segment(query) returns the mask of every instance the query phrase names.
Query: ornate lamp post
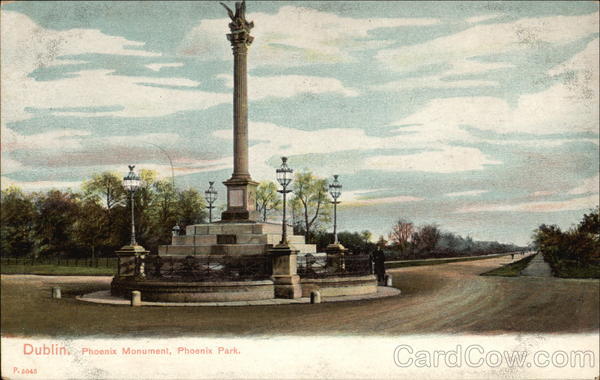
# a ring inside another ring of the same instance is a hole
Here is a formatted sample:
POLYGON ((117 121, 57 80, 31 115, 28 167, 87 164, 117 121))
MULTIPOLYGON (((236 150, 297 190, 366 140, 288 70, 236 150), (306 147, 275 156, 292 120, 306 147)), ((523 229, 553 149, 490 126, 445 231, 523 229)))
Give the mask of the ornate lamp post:
POLYGON ((334 206, 334 244, 339 244, 337 233, 337 204, 341 203, 338 200, 341 194, 342 185, 338 182, 338 175, 333 175, 334 179, 333 183, 329 184, 329 192, 333 200, 332 202, 334 206))
POLYGON ((130 171, 123 179, 123 188, 130 193, 131 205, 131 240, 130 245, 135 246, 137 245, 135 237, 134 208, 134 195, 141 185, 141 181, 139 176, 133 171, 136 165, 128 165, 130 171))
POLYGON ((287 157, 282 157, 282 163, 280 167, 276 171, 276 176, 278 183, 282 186, 282 190, 278 190, 278 192, 283 194, 283 211, 282 234, 282 238, 279 245, 287 245, 287 232, 286 209, 286 194, 292 191, 287 189, 287 187, 292 181, 293 170, 287 166, 287 157))
POLYGON ((207 200, 208 204, 207 208, 209 209, 209 223, 212 223, 212 209, 216 206, 212 206, 217 199, 217 195, 218 195, 217 191, 213 188, 214 183, 213 181, 209 181, 209 186, 208 190, 205 191, 205 199, 207 200))

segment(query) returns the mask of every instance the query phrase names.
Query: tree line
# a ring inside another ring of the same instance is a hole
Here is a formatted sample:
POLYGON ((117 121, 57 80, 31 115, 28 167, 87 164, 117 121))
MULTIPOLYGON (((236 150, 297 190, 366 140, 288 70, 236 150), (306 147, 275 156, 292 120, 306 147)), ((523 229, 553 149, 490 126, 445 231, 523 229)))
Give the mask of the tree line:
POLYGON ((425 224, 417 226, 412 222, 405 219, 399 219, 392 227, 391 231, 388 235, 388 240, 380 239, 381 243, 390 247, 387 256, 399 259, 419 259, 482 255, 525 250, 526 248, 511 244, 500 243, 496 241, 476 241, 469 236, 465 237, 451 232, 442 230, 437 224, 425 224))
MULTIPOLYGON (((21 257, 86 257, 113 256, 115 250, 130 242, 130 229, 131 213, 129 196, 122 186, 122 178, 118 173, 104 172, 84 181, 79 192, 53 189, 46 192, 26 193, 14 186, 3 190, 1 199, 0 238, 2 256, 21 257)), ((176 225, 185 225, 206 222, 205 201, 199 192, 192 188, 182 190, 176 189, 170 181, 157 179, 156 171, 142 169, 139 173, 143 183, 134 196, 135 208, 136 240, 147 249, 155 252, 159 244, 170 244, 172 228, 176 225)))
POLYGON ((533 246, 541 253, 557 275, 569 277, 593 277, 600 278, 600 210, 598 206, 588 213, 584 214, 580 222, 564 232, 559 226, 542 224, 533 232, 533 246), (586 272, 581 270, 583 267, 591 270, 586 272))

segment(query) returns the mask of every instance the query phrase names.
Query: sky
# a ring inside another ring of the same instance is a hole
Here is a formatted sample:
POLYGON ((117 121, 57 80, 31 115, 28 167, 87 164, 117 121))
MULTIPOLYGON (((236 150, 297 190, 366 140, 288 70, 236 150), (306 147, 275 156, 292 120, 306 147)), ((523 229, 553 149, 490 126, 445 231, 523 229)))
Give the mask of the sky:
MULTIPOLYGON (((437 223, 442 229, 477 239, 528 244, 533 230, 542 222, 568 228, 599 203, 599 87, 599 11, 597 2, 409 2, 347 1, 325 2, 247 1, 247 18, 255 23, 248 59, 250 172, 255 181, 273 180, 281 156, 289 156, 289 165, 296 170, 310 170, 323 178, 338 174, 343 187, 337 230, 372 231, 376 236, 387 233, 400 217, 418 224, 437 223)), ((82 181, 105 170, 127 173, 127 165, 157 170, 161 177, 171 178, 171 159, 177 187, 205 190, 209 181, 217 181, 221 202, 232 170, 232 51, 227 38, 229 18, 218 2, 71 2, 24 2, 1 3, 1 186, 16 185, 27 191, 78 188, 82 181)))

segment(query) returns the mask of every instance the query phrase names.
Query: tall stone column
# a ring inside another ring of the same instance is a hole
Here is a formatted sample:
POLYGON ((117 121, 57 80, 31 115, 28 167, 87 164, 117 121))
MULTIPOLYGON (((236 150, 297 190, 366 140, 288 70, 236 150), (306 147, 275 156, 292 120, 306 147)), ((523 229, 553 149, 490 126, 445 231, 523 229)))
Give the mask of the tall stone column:
POLYGON ((232 46, 234 61, 233 123, 234 154, 234 161, 232 177, 223 183, 227 186, 227 210, 222 213, 222 222, 255 222, 259 218, 255 203, 257 182, 252 180, 249 172, 248 141, 248 109, 247 86, 247 59, 248 49, 254 39, 249 33, 254 24, 245 20, 245 2, 237 2, 235 16, 230 9, 226 7, 232 20, 229 25, 231 32, 227 37, 232 46))

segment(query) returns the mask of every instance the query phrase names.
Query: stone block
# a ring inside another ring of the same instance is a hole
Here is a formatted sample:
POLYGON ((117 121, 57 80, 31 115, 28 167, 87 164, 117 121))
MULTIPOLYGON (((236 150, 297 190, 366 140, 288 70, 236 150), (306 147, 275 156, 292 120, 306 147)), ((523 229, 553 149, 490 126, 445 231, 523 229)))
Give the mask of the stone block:
POLYGON ((240 244, 269 244, 268 242, 267 235, 253 234, 238 234, 237 237, 237 243, 240 244))
POLYGON ((302 290, 300 282, 300 278, 298 275, 288 276, 277 276, 273 275, 274 290, 275 298, 294 299, 302 297, 302 290))
POLYGON ((393 281, 392 277, 388 274, 384 275, 384 280, 385 286, 390 287, 394 286, 393 285, 393 281))
POLYGON ((203 225, 195 225, 194 234, 195 235, 205 235, 209 234, 209 225, 205 224, 203 225))
POLYGON ((203 245, 217 244, 217 235, 195 235, 189 244, 198 246, 203 245))
POLYGON ((221 234, 236 234, 234 235, 243 234, 252 234, 254 230, 253 225, 254 224, 222 224, 221 226, 222 230, 221 234))
POLYGON ((59 287, 53 287, 52 290, 52 298, 56 299, 60 299, 61 297, 61 288, 59 287))
POLYGON ((172 245, 193 245, 194 238, 193 234, 192 236, 188 235, 183 235, 185 236, 173 236, 172 239, 172 245))
POLYGON ((211 254, 220 255, 256 255, 265 254, 267 250, 267 246, 263 244, 245 244, 241 245, 237 244, 235 245, 217 245, 211 246, 211 254))
POLYGON ((321 303, 321 295, 319 291, 317 290, 313 291, 311 291, 310 296, 310 303, 313 304, 321 303))
POLYGON ((132 291, 131 294, 131 306, 133 307, 137 307, 142 305, 141 300, 141 292, 139 291, 132 291))
POLYGON ((260 223, 253 225, 253 233, 258 234, 281 234, 282 226, 281 224, 271 223, 260 223))
POLYGON ((222 225, 220 224, 212 224, 208 225, 208 234, 219 234, 223 233, 222 230, 222 225))

